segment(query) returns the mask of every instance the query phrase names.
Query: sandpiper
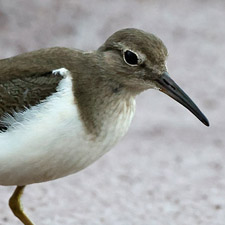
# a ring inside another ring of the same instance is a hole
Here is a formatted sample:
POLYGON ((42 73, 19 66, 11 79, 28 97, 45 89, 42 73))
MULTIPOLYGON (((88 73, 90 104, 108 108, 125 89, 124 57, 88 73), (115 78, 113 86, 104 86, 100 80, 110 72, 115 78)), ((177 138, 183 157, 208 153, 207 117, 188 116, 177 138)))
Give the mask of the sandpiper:
POLYGON ((119 31, 110 36, 98 50, 89 52, 59 47, 49 48, 22 54, 11 58, 0 60, 0 185, 17 185, 16 189, 9 201, 10 206, 14 214, 26 225, 33 224, 23 211, 20 200, 24 187, 29 184, 52 180, 75 173, 88 166, 104 154, 124 136, 131 122, 135 109, 135 97, 144 90, 152 88, 162 91, 186 107, 201 121, 207 126, 209 126, 208 120, 193 102, 170 77, 167 70, 166 63, 168 52, 162 41, 154 35, 137 29, 128 28, 119 31))

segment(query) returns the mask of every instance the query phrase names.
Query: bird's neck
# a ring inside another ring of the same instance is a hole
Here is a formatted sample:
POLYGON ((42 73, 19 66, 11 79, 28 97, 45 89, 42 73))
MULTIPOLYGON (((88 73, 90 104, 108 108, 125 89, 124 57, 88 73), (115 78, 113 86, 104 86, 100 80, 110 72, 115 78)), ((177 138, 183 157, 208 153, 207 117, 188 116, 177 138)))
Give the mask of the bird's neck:
MULTIPOLYGON (((87 61, 84 68, 83 67, 82 73, 85 73, 85 76, 79 76, 75 78, 74 93, 76 97, 78 107, 80 111, 80 115, 88 132, 93 134, 97 136, 108 126, 117 126, 117 122, 118 118, 122 118, 126 121, 126 118, 131 119, 134 113, 135 107, 135 96, 128 91, 121 85, 117 81, 110 80, 100 74, 96 74, 95 71, 102 71, 100 68, 94 68, 90 69, 87 61)), ((128 120, 124 126, 128 126, 128 120)), ((107 71, 103 71, 105 74, 107 71)))

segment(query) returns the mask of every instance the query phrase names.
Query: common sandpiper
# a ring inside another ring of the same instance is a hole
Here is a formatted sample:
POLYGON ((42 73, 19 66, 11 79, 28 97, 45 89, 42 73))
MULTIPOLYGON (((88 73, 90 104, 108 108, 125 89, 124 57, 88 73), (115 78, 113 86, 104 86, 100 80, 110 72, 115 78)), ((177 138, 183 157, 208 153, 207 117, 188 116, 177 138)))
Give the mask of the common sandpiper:
POLYGON ((87 52, 79 50, 60 47, 47 48, 23 54, 10 58, 0 60, 0 185, 16 185, 17 187, 10 199, 9 204, 14 214, 26 225, 34 225, 23 211, 20 199, 25 186, 34 183, 49 181, 75 173, 85 168, 111 149, 126 133, 133 117, 135 109, 135 97, 146 89, 156 89, 165 93, 180 103, 193 113, 204 125, 209 126, 208 120, 194 103, 176 83, 170 78, 166 65, 168 53, 167 49, 161 40, 154 35, 137 29, 128 28, 119 31, 110 36, 102 46, 95 51, 87 52))

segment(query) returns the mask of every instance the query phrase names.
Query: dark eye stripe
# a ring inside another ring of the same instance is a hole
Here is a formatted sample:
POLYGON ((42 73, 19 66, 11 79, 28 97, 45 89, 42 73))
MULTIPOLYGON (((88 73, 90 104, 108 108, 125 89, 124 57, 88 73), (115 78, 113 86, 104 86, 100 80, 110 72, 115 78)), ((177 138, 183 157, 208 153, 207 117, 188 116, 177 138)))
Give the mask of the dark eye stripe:
POLYGON ((134 52, 127 50, 124 52, 124 59, 126 62, 127 63, 131 65, 138 65, 138 57, 134 52))

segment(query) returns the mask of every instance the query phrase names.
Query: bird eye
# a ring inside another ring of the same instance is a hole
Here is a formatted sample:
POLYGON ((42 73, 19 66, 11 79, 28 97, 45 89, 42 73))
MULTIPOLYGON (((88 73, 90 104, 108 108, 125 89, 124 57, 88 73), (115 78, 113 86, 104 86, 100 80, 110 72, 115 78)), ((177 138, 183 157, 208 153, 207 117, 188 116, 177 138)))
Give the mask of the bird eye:
POLYGON ((126 50, 124 53, 123 58, 124 56, 124 61, 128 64, 133 66, 137 66, 138 64, 138 56, 133 52, 129 50, 126 50))

